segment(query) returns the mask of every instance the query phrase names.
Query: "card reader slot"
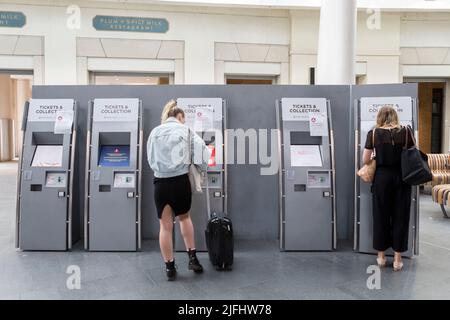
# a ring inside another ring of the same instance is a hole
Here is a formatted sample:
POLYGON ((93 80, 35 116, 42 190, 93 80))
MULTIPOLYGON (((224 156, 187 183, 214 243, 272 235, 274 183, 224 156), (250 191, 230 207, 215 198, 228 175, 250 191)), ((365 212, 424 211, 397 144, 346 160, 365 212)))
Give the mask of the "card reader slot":
POLYGON ((306 190, 306 185, 304 184, 294 184, 294 192, 305 192, 306 190))
POLYGON ((30 187, 30 191, 37 192, 43 191, 42 190, 42 184, 31 184, 30 187))
POLYGON ((99 185, 99 192, 111 192, 111 185, 99 185))

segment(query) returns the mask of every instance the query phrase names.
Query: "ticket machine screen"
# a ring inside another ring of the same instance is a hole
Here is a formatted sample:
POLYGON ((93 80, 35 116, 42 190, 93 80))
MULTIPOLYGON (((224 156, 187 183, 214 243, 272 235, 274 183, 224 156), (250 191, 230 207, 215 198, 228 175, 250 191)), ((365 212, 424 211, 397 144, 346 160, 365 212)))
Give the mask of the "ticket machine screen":
POLYGON ((99 163, 98 164, 99 166, 110 167, 128 167, 130 164, 130 145, 116 145, 114 146, 101 146, 100 151, 99 163))
POLYGON ((32 160, 31 167, 62 167, 63 149, 63 145, 37 145, 32 160))
POLYGON ((290 145, 291 167, 323 167, 322 159, 319 145, 290 145))

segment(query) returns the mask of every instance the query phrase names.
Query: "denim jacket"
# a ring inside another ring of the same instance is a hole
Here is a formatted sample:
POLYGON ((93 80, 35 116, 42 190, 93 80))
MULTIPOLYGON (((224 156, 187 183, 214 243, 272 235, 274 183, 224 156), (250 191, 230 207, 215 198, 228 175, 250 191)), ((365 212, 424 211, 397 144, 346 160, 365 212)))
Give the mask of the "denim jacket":
POLYGON ((152 130, 147 143, 147 156, 149 165, 154 172, 154 176, 158 178, 165 178, 178 176, 188 173, 190 164, 194 162, 202 171, 206 171, 210 154, 210 152, 203 139, 185 125, 181 123, 174 117, 170 117, 162 124, 156 127, 152 130))

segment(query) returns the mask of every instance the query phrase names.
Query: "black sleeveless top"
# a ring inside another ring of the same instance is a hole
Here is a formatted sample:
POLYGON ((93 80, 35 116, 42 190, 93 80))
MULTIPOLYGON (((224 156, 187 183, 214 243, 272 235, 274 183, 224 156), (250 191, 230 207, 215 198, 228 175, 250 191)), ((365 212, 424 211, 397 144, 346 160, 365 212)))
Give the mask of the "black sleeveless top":
POLYGON ((386 129, 382 128, 376 128, 375 133, 375 147, 372 143, 372 138, 373 130, 370 130, 367 135, 365 146, 366 149, 375 149, 375 158, 377 167, 385 166, 396 167, 400 168, 401 162, 401 153, 406 141, 406 130, 408 130, 408 139, 407 148, 413 147, 414 143, 411 129, 406 127, 399 128, 386 129))

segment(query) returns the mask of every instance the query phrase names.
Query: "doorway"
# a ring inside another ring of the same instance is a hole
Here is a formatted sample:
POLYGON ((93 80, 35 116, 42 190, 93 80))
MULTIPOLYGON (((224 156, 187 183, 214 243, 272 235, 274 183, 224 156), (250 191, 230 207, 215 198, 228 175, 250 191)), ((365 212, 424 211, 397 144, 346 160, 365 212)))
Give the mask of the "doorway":
POLYGON ((101 85, 167 85, 173 83, 173 75, 169 74, 155 74, 133 73, 124 73, 102 72, 90 72, 90 84, 101 85))
POLYGON ((448 153, 447 146, 448 142, 445 136, 446 127, 445 126, 446 119, 449 115, 446 109, 446 100, 449 101, 446 95, 446 91, 447 83, 445 79, 409 78, 404 78, 404 83, 418 83, 418 144, 420 149, 425 153, 448 153))
POLYGON ((419 148, 425 153, 439 153, 443 152, 443 138, 445 101, 444 97, 445 91, 445 82, 421 82, 418 84, 419 98, 418 118, 419 128, 419 148))
POLYGON ((32 71, 28 71, 0 70, 0 161, 8 161, 18 159, 21 151, 22 138, 21 129, 21 124, 25 102, 31 98, 31 92, 33 81, 33 75, 32 71))
POLYGON ((227 76, 226 79, 226 84, 229 85, 267 85, 276 84, 276 78, 274 77, 256 77, 234 76, 227 76))

